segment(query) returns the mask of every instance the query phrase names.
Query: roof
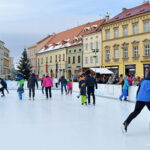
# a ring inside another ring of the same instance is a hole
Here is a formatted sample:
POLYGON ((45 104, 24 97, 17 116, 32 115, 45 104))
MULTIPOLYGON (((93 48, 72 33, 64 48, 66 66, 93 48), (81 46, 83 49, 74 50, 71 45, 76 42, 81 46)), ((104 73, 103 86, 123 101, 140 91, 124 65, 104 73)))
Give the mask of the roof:
POLYGON ((114 74, 114 73, 106 68, 90 68, 91 71, 102 74, 114 74))
POLYGON ((36 43, 39 44, 41 43, 49 38, 50 38, 54 35, 48 35, 48 36, 36 43))
POLYGON ((33 46, 32 44, 29 48, 28 46, 28 49, 31 49, 37 46, 35 43, 33 46))
POLYGON ((82 37, 87 34, 89 34, 95 32, 96 32, 97 29, 101 26, 104 21, 104 19, 100 20, 99 20, 92 22, 81 25, 68 30, 55 34, 43 48, 39 53, 41 53, 49 51, 58 49, 73 46, 71 45, 75 45, 82 44, 83 40, 82 42, 82 37))
POLYGON ((143 4, 136 7, 130 9, 126 9, 119 14, 114 17, 103 24, 108 24, 114 22, 125 19, 138 15, 145 13, 150 12, 150 6, 149 2, 144 2, 143 4))

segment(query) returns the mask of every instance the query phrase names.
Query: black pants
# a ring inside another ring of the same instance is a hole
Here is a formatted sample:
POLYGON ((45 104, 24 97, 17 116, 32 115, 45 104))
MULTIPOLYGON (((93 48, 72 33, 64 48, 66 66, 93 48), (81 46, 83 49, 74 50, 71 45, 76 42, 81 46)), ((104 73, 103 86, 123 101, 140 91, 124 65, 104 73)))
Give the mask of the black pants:
POLYGON ((9 92, 7 88, 7 86, 3 88, 7 91, 8 94, 9 92))
POLYGON ((31 92, 32 94, 33 99, 35 96, 35 87, 31 87, 30 89, 29 87, 29 96, 31 99, 31 92))
POLYGON ((3 96, 5 96, 4 91, 4 87, 2 87, 1 89, 0 87, 0 92, 2 92, 3 96))
POLYGON ((134 111, 132 112, 126 120, 125 122, 126 122, 128 126, 132 120, 137 116, 138 116, 144 107, 145 107, 146 105, 150 112, 150 102, 137 101, 135 107, 134 111))
POLYGON ((58 83, 55 83, 56 88, 58 88, 58 83))
POLYGON ((45 87, 46 96, 48 99, 48 91, 49 93, 50 99, 52 97, 51 92, 51 87, 45 87))
POLYGON ((92 93, 93 99, 93 104, 95 104, 95 100, 94 87, 87 87, 88 100, 89 105, 90 103, 90 96, 92 93))
POLYGON ((44 95, 44 86, 42 86, 42 92, 44 95))

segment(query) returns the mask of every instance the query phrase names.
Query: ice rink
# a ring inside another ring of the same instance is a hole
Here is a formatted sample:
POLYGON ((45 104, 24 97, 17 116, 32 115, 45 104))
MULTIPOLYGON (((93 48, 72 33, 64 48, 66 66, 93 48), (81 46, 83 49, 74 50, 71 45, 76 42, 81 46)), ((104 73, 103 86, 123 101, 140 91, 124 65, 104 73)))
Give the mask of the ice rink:
POLYGON ((142 112, 130 125, 128 129, 128 133, 126 135, 122 134, 121 127, 122 122, 124 121, 131 111, 133 111, 134 105, 133 103, 123 102, 118 101, 99 97, 96 97, 96 106, 91 105, 87 106, 82 106, 79 99, 76 99, 77 93, 73 93, 73 96, 65 95, 62 96, 58 90, 52 90, 52 96, 53 96, 51 100, 46 100, 44 95, 42 94, 40 90, 36 91, 36 96, 35 101, 29 101, 28 96, 28 91, 26 90, 23 96, 23 100, 21 102, 18 98, 16 90, 10 90, 10 94, 6 94, 6 97, 2 98, 0 96, 0 149, 3 150, 150 150, 150 132, 149 128, 150 116, 150 112, 145 108, 142 112))

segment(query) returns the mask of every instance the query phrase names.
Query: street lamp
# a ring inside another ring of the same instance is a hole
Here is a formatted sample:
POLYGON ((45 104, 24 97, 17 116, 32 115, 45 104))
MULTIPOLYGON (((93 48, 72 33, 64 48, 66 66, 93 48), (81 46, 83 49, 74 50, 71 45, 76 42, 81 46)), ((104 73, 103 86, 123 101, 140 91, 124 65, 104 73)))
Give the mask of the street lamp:
POLYGON ((95 75, 96 73, 96 62, 97 54, 99 51, 99 49, 92 49, 92 51, 95 55, 92 57, 95 58, 95 75))

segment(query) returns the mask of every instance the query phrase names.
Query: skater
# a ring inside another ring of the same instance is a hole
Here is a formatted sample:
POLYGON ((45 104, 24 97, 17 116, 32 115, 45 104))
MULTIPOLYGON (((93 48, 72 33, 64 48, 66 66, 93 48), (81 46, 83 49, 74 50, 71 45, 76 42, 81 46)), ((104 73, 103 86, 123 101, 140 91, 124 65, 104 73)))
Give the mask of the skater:
POLYGON ((20 85, 21 84, 23 88, 24 86, 24 80, 22 76, 19 76, 17 79, 17 85, 20 85))
POLYGON ((123 97, 124 97, 125 102, 127 100, 127 96, 128 88, 130 85, 129 84, 129 80, 128 76, 125 76, 124 79, 124 83, 123 87, 122 94, 119 99, 120 99, 121 102, 123 97))
POLYGON ((53 87, 53 82, 51 78, 51 76, 50 78, 48 73, 46 73, 46 77, 44 79, 42 86, 44 86, 45 87, 46 97, 48 100, 48 91, 49 93, 50 99, 52 97, 51 90, 52 85, 53 87))
POLYGON ((7 83, 5 79, 6 78, 1 79, 6 83, 4 88, 7 92, 8 94, 9 92, 7 88, 7 83))
POLYGON ((1 77, 0 80, 0 92, 2 92, 1 98, 2 97, 4 97, 5 96, 4 91, 5 86, 6 88, 6 84, 2 79, 1 77))
POLYGON ((42 92, 44 95, 44 86, 42 86, 45 76, 44 74, 41 80, 42 92))
POLYGON ((67 91, 66 84, 67 86, 67 81, 64 77, 63 75, 59 80, 59 83, 61 83, 61 94, 63 94, 63 87, 65 90, 67 96, 67 91))
POLYGON ((68 80, 67 84, 68 94, 70 94, 68 93, 72 94, 72 86, 73 88, 72 84, 72 80, 70 80, 72 79, 68 80))
POLYGON ((144 79, 140 82, 139 87, 137 92, 137 96, 136 101, 135 108, 134 110, 124 122, 122 127, 123 127, 124 132, 127 132, 127 128, 129 124, 130 124, 133 119, 137 117, 145 106, 147 106, 147 107, 149 110, 150 112, 150 73, 149 71, 147 78, 144 79))
POLYGON ((36 84, 38 90, 38 83, 36 77, 34 73, 33 72, 31 76, 28 80, 28 84, 29 92, 29 100, 31 100, 31 91, 32 93, 32 97, 34 101, 35 93, 35 84, 36 84))
POLYGON ((20 84, 17 91, 18 93, 19 99, 22 100, 22 93, 24 93, 24 90, 21 84, 20 84))
POLYGON ((58 88, 58 80, 55 76, 54 81, 55 87, 58 88))
POLYGON ((85 105, 83 104, 87 105, 86 92, 86 88, 85 79, 82 74, 79 80, 79 86, 81 98, 81 105, 85 105))
POLYGON ((89 106, 90 104, 90 96, 92 93, 93 99, 93 105, 95 105, 95 86, 97 90, 97 83, 94 77, 88 74, 86 77, 86 81, 85 79, 87 88, 88 102, 89 106))

